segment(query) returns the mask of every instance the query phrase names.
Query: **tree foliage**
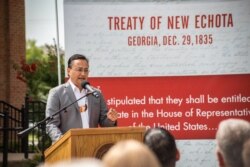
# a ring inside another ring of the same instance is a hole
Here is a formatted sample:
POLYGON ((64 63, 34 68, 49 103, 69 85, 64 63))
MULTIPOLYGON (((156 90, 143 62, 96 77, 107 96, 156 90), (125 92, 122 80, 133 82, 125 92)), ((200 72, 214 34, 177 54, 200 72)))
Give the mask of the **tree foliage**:
MULTIPOLYGON (((27 83, 27 92, 32 99, 35 100, 46 100, 50 89, 58 85, 58 72, 57 67, 58 69, 57 61, 56 46, 50 45, 45 45, 41 47, 36 46, 36 42, 33 40, 28 40, 26 43, 26 61, 22 60, 19 66, 18 65, 14 65, 14 67, 17 71, 17 76, 19 73, 19 78, 17 78, 27 83)), ((64 53, 61 49, 60 51, 61 65, 61 75, 62 81, 60 82, 64 82, 64 53)))

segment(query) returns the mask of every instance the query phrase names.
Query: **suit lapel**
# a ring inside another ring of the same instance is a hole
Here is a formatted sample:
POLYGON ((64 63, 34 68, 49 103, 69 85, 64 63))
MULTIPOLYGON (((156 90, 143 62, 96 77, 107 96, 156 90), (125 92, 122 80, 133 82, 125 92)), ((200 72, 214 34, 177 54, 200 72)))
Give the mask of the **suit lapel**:
POLYGON ((87 98, 88 100, 88 108, 89 122, 89 127, 93 127, 93 123, 90 121, 93 120, 92 117, 92 111, 91 113, 92 109, 93 104, 92 106, 93 100, 92 98, 89 94, 87 98))
POLYGON ((73 104, 75 107, 77 111, 79 111, 79 107, 77 102, 75 102, 77 100, 74 94, 72 87, 71 87, 69 82, 68 81, 65 85, 65 90, 69 97, 72 103, 74 102, 76 103, 73 104))

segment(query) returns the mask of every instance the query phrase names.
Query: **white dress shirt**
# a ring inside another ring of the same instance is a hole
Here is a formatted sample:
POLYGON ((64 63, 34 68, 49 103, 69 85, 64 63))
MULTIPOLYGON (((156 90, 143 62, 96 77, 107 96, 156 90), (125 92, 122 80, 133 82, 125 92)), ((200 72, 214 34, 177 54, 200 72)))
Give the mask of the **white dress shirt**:
MULTIPOLYGON (((89 122, 88 107, 88 101, 87 97, 85 97, 81 99, 78 102, 79 109, 80 108, 85 108, 85 111, 83 111, 80 113, 81 115, 83 128, 89 128, 89 122)), ((75 86, 71 80, 69 81, 75 95, 76 99, 78 99, 86 95, 87 93, 85 89, 81 89, 83 90, 81 92, 78 87, 75 86)))

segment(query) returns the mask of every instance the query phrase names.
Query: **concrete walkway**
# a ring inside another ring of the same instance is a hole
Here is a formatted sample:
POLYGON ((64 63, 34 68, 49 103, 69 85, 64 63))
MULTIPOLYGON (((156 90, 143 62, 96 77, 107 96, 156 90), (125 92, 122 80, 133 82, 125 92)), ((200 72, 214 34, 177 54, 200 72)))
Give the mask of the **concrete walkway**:
MULTIPOLYGON (((36 161, 34 161, 34 155, 36 154, 29 154, 29 158, 27 159, 24 158, 24 154, 22 153, 9 153, 8 156, 8 161, 6 165, 6 166, 11 167, 28 167, 36 165, 39 165, 40 162, 36 161)), ((3 155, 4 154, 0 153, 0 167, 4 167, 2 163, 3 159, 3 155)))
MULTIPOLYGON (((23 153, 8 153, 8 161, 18 161, 25 160, 24 155, 23 153)), ((0 153, 0 157, 3 157, 3 153, 0 153)), ((0 161, 1 163, 3 160, 3 158, 1 158, 0 161)))
MULTIPOLYGON (((26 158, 25 160, 24 153, 8 153, 8 161, 18 161, 27 160, 26 158)), ((32 159, 35 154, 31 153, 28 155, 28 159, 32 159)), ((0 153, 0 158, 1 156, 0 161, 1 163, 3 160, 2 156, 3 158, 3 153, 0 153)))

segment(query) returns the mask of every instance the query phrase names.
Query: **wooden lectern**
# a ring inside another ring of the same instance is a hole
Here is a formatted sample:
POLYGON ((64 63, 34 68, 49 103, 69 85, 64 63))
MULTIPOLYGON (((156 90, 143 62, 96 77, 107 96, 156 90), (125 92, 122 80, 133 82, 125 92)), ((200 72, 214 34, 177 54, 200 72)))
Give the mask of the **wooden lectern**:
POLYGON ((109 127, 107 128, 100 128, 78 129, 72 129, 67 132, 57 141, 47 149, 46 149, 44 153, 45 157, 45 162, 52 163, 61 160, 83 157, 95 157, 101 159, 103 155, 107 152, 112 145, 118 141, 126 139, 135 139, 143 142, 143 136, 146 130, 146 127, 109 127))

